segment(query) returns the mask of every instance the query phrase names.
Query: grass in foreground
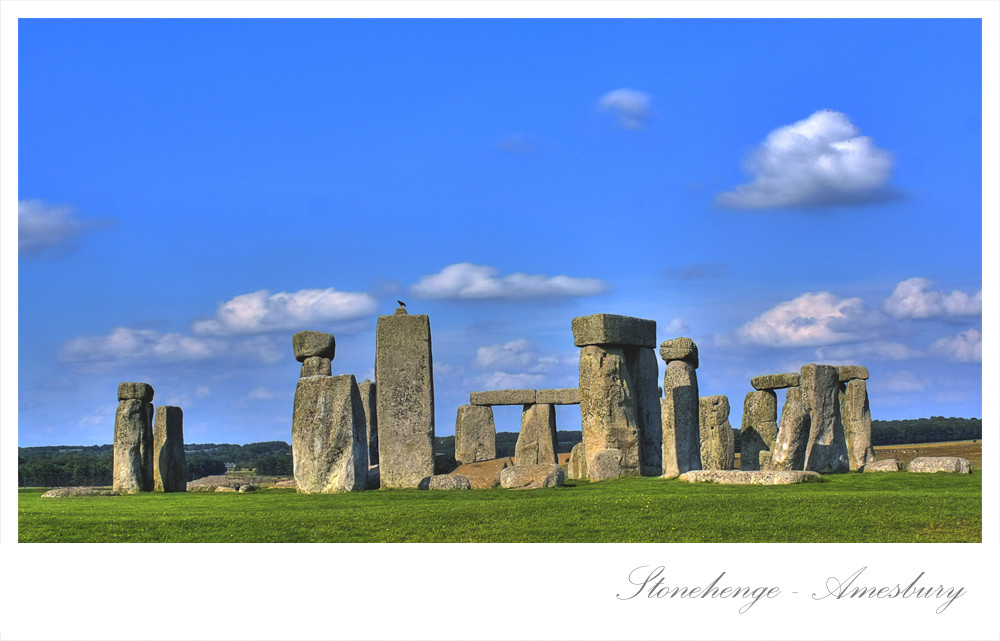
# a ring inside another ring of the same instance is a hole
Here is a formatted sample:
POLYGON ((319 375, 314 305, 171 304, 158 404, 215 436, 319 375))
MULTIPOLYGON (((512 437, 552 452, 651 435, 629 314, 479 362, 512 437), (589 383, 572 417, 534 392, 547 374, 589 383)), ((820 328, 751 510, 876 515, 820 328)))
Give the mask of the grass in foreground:
POLYGON ((789 486, 732 486, 639 478, 537 490, 439 491, 400 490, 331 495, 301 495, 290 489, 271 489, 249 494, 213 493, 146 494, 112 497, 41 498, 42 490, 22 490, 19 494, 19 541, 26 542, 972 542, 981 541, 981 472, 966 475, 930 474, 849 474, 825 476, 823 481, 789 486))

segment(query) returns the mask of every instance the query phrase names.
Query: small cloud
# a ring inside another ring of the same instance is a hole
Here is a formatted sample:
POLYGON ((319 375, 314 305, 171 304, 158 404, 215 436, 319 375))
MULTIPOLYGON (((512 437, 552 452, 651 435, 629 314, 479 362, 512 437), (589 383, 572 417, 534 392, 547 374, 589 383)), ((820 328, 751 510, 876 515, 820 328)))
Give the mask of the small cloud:
POLYGON ((737 332, 744 343, 758 344, 775 347, 827 345, 855 340, 852 325, 855 319, 861 319, 867 311, 861 298, 839 299, 830 292, 806 293, 793 300, 781 303, 745 324, 737 332))
POLYGON ((174 333, 163 334, 154 330, 119 327, 106 336, 88 337, 78 337, 65 342, 58 353, 59 362, 82 364, 120 363, 144 360, 156 360, 164 362, 173 362, 201 360, 214 356, 222 350, 222 344, 217 340, 196 338, 174 333))
POLYGON ((476 356, 472 363, 472 369, 489 370, 472 378, 471 383, 483 389, 498 389, 566 386, 561 384, 570 378, 574 380, 578 377, 578 353, 545 354, 539 351, 536 346, 526 339, 516 339, 501 345, 484 346, 477 349, 476 356))
POLYGON ((643 92, 627 88, 620 88, 607 93, 599 99, 599 108, 604 112, 612 113, 623 127, 635 130, 641 130, 652 116, 650 95, 643 92))
POLYGON ((921 357, 922 353, 902 343, 889 341, 872 341, 839 346, 818 348, 815 352, 816 358, 831 364, 857 364, 862 358, 871 358, 892 361, 906 360, 921 357))
POLYGON ((309 289, 271 294, 267 289, 240 295, 218 305, 215 318, 195 322, 192 327, 195 334, 219 336, 305 329, 321 323, 354 319, 376 313, 376 300, 366 293, 341 292, 332 288, 324 289, 309 289))
POLYGON ((211 391, 209 387, 204 385, 197 385, 195 388, 194 393, 197 398, 204 398, 210 395, 211 391))
POLYGON ((668 324, 661 329, 660 334, 669 338, 673 338, 685 335, 689 332, 689 325, 686 319, 679 317, 675 317, 668 324))
POLYGON ((706 279, 717 279, 725 276, 727 271, 727 265, 720 263, 715 263, 707 262, 703 263, 694 264, 678 268, 672 268, 665 271, 664 275, 668 278, 682 281, 706 279))
POLYGON ((927 389, 927 383, 919 379, 911 372, 904 370, 889 376, 881 381, 880 386, 889 391, 896 392, 919 392, 927 389))
POLYGON ((247 399, 253 401, 264 401, 274 399, 276 396, 275 392, 263 386, 258 386, 250 391, 247 396, 247 399))
POLYGON ((534 299, 546 297, 570 297, 600 294, 609 289, 602 280, 587 278, 574 278, 566 276, 553 276, 531 275, 517 273, 497 278, 497 268, 466 263, 449 265, 437 274, 424 277, 410 289, 414 294, 422 298, 435 299, 451 298, 458 299, 534 299))
POLYGON ((952 337, 945 337, 936 341, 930 346, 929 351, 952 361, 963 362, 982 362, 982 336, 980 331, 974 328, 962 332, 952 337))
POLYGON ((515 389, 527 389, 543 387, 546 379, 545 375, 541 374, 496 372, 492 372, 477 376, 472 381, 484 390, 515 389))
POLYGON ((772 131, 761 145, 752 151, 745 163, 746 171, 753 176, 753 180, 717 197, 716 201, 719 206, 740 209, 763 209, 787 207, 802 207, 813 208, 841 205, 860 205, 889 200, 895 197, 888 186, 893 165, 893 154, 875 146, 870 137, 862 136, 845 113, 822 109, 808 118, 772 131))
POLYGON ((927 279, 915 277, 899 282, 890 297, 883 301, 882 308, 888 315, 898 319, 922 319, 936 317, 976 316, 982 313, 982 291, 971 294, 956 290, 948 294, 929 290, 933 283, 927 279))
POLYGON ((524 136, 519 134, 515 134, 504 137, 497 142, 497 149, 505 153, 520 154, 529 154, 537 152, 537 147, 528 139, 524 136))
POLYGON ((106 225, 107 221, 86 220, 78 218, 74 208, 64 205, 49 205, 39 199, 18 201, 18 239, 19 254, 26 256, 39 254, 47 250, 65 249, 73 246, 75 239, 84 231, 106 225))

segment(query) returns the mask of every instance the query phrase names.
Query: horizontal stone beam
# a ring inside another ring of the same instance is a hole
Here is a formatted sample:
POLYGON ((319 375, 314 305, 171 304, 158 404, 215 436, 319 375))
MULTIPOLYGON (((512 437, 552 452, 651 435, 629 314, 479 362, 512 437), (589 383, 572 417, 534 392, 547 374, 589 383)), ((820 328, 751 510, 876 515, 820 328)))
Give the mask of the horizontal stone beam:
POLYGON ((752 378, 750 382, 753 387, 758 390, 769 390, 780 389, 799 386, 800 382, 800 373, 788 373, 764 375, 752 378))
POLYGON ((536 403, 558 405, 575 405, 580 404, 580 393, 579 388, 564 388, 562 389, 541 389, 536 391, 536 403))
POLYGON ((521 389, 517 390, 504 390, 477 392, 470 393, 470 405, 480 405, 524 405, 536 403, 536 390, 532 389, 521 389))
POLYGON ((836 367, 838 374, 839 382, 847 382, 851 380, 867 380, 869 377, 869 373, 867 368, 863 366, 853 365, 849 365, 847 366, 838 366, 836 367))
POLYGON ((665 363, 668 363, 675 360, 681 360, 690 363, 693 367, 697 369, 699 365, 698 348, 691 338, 684 337, 672 339, 663 342, 660 347, 660 354, 665 363))
POLYGON ((653 348, 656 346, 656 322, 651 320, 612 314, 596 314, 572 319, 572 328, 575 346, 580 347, 595 345, 637 346, 653 348))

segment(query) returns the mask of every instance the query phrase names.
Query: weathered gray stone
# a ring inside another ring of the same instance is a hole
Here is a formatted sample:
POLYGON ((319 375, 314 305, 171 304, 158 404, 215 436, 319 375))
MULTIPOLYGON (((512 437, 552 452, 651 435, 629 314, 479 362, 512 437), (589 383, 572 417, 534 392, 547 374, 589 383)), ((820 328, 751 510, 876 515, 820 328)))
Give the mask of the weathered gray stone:
POLYGON ((145 490, 144 472, 145 434, 148 421, 147 403, 139 399, 127 399, 119 403, 116 414, 114 440, 113 467, 113 491, 117 493, 137 493, 145 490))
POLYGON ((838 366, 836 367, 838 374, 839 382, 847 382, 853 380, 867 380, 869 377, 869 371, 865 366, 851 365, 847 366, 838 366))
POLYGON ((700 404, 697 378, 694 364, 681 360, 666 362, 663 387, 664 395, 660 400, 663 430, 662 442, 664 477, 672 478, 690 470, 701 469, 700 436, 700 404))
POLYGON ((572 329, 574 337, 574 344, 578 347, 593 345, 636 346, 654 348, 656 344, 656 321, 612 314, 595 314, 590 316, 577 317, 572 320, 572 329))
POLYGON ((378 465, 379 459, 378 428, 378 421, 376 407, 377 402, 376 393, 376 384, 367 379, 358 385, 365 420, 369 457, 369 466, 378 465))
POLYGON ((379 436, 379 458, 382 488, 416 488, 422 479, 433 475, 434 408, 432 355, 430 325, 427 315, 410 315, 400 308, 391 316, 380 316, 377 323, 376 342, 376 373, 377 409, 379 436))
POLYGON ((522 466, 542 464, 557 464, 557 441, 555 409, 553 405, 545 404, 524 405, 521 421, 521 428, 515 448, 515 466, 522 466))
POLYGON ((449 474, 447 475, 436 475, 431 477, 428 485, 428 489, 435 490, 467 490, 472 488, 468 478, 460 474, 449 474))
POLYGON ((623 348, 588 345, 580 350, 580 369, 581 417, 583 440, 586 444, 588 473, 594 478, 594 459, 600 451, 615 449, 621 451, 620 476, 638 476, 640 472, 639 433, 634 390, 630 379, 623 348))
POLYGON ((358 386, 353 375, 304 377, 298 380, 294 401, 292 432, 293 471, 299 493, 336 493, 366 489, 369 466, 364 414, 358 386))
POLYGON ((238 488, 230 486, 217 486, 214 491, 217 492, 230 492, 234 493, 238 492, 238 488))
POLYGON ((758 485, 781 485, 801 483, 822 478, 819 473, 810 471, 785 471, 763 470, 752 471, 740 470, 699 470, 688 472, 680 476, 680 481, 693 482, 707 482, 723 484, 758 485))
POLYGON ((536 395, 535 402, 556 405, 573 405, 580 404, 580 395, 579 388, 566 388, 562 389, 541 389, 536 391, 536 395))
POLYGON ((735 447, 733 431, 728 419, 730 409, 728 398, 722 394, 700 398, 701 463, 702 470, 731 470, 733 466, 735 447))
POLYGON ((470 395, 470 404, 479 406, 494 405, 523 405, 534 404, 536 401, 536 390, 530 389, 520 389, 518 390, 501 390, 478 392, 472 392, 470 395))
POLYGON ((333 335, 327 333, 315 331, 302 331, 293 335, 293 347, 296 360, 303 363, 308 357, 322 357, 332 361, 335 356, 335 339, 333 335))
POLYGON ((180 407, 172 406, 160 406, 155 409, 154 442, 154 492, 182 492, 186 490, 188 476, 183 435, 183 413, 180 407))
POLYGON ((573 447, 570 454, 568 466, 568 477, 571 479, 585 479, 589 478, 587 470, 586 453, 586 448, 584 443, 580 442, 573 447))
POLYGON ((317 376, 328 376, 332 375, 332 361, 328 358, 317 356, 311 356, 304 359, 301 369, 300 377, 317 376))
POLYGON ((900 472, 900 466, 897 459, 887 459, 885 460, 871 462, 864 466, 864 472, 868 473, 883 472, 900 472))
POLYGON ((62 487, 52 489, 41 495, 41 498, 70 497, 81 496, 111 496, 116 494, 113 490, 101 489, 91 487, 62 487))
POLYGON ((778 432, 777 419, 777 402, 776 393, 771 390, 761 390, 748 392, 745 398, 740 437, 741 448, 740 469, 750 471, 759 469, 760 452, 765 451, 769 452, 774 444, 778 432))
POLYGON ((500 481, 501 487, 511 489, 535 489, 543 487, 560 486, 564 484, 565 475, 560 466, 553 464, 542 464, 527 466, 514 466, 503 469, 500 474, 500 481))
POLYGON ((773 374, 758 376, 751 379, 751 386, 758 390, 771 390, 780 389, 798 386, 800 383, 800 374, 795 372, 787 373, 773 374))
POLYGON ((862 379, 852 379, 845 383, 840 383, 840 405, 842 422, 844 430, 850 470, 855 471, 863 469, 868 463, 875 461, 875 453, 871 441, 871 418, 866 381, 862 379))
POLYGON ((152 401, 154 393, 152 386, 146 383, 138 382, 121 382, 118 387, 118 400, 121 401, 135 399, 148 403, 152 401))
POLYGON ((588 476, 592 481, 596 481, 621 478, 623 476, 622 453, 620 450, 611 448, 599 451, 592 456, 588 456, 587 468, 588 476))
POLYGON ((769 451, 760 451, 758 456, 759 462, 758 470, 770 470, 772 469, 771 465, 772 453, 769 451))
POLYGON ((681 360, 690 363, 693 367, 697 369, 699 365, 698 347, 691 338, 681 337, 664 341, 660 347, 660 357, 667 363, 677 360, 681 360))
POLYGON ((971 474, 971 467, 970 463, 967 459, 953 456, 945 456, 943 457, 919 457, 912 460, 907 467, 907 472, 922 473, 934 473, 938 472, 971 474))
POLYGON ((493 410, 491 406, 483 406, 465 405, 458 408, 455 431, 455 458, 461 465, 480 461, 490 460, 496 458, 496 431, 493 410))
POLYGON ((249 493, 257 491, 258 489, 257 487, 251 484, 244 484, 239 486, 238 493, 249 493))
POLYGON ((802 470, 805 463, 805 454, 809 436, 810 426, 810 417, 808 409, 802 401, 800 388, 794 387, 789 390, 780 418, 778 433, 772 451, 768 469, 779 470, 802 470))
POLYGON ((805 469, 825 473, 847 472, 850 468, 845 434, 841 415, 839 399, 839 379, 836 368, 830 365, 808 364, 801 368, 800 385, 803 400, 810 412, 810 431, 805 456, 805 469))
POLYGON ((152 403, 146 402, 143 407, 146 416, 144 421, 143 434, 140 446, 142 461, 142 473, 143 483, 142 490, 148 492, 154 491, 154 436, 153 432, 154 410, 152 403))
POLYGON ((644 476, 661 476, 663 472, 662 452, 663 448, 663 430, 658 380, 658 363, 654 349, 642 347, 626 347, 624 352, 636 406, 636 415, 640 441, 640 473, 644 476))

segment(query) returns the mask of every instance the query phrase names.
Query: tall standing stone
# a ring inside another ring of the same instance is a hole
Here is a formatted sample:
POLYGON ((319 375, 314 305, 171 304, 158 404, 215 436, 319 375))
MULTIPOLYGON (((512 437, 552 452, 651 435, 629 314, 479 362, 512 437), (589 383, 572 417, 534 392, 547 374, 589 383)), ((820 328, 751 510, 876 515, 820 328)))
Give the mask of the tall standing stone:
POLYGON ((632 385, 622 348, 590 345, 582 347, 580 354, 580 372, 581 418, 583 441, 586 445, 588 471, 592 480, 603 480, 594 477, 595 472, 599 469, 614 477, 638 476, 640 472, 638 423, 632 385), (619 454, 617 469, 607 461, 599 467, 594 464, 596 457, 605 450, 616 450, 619 454))
POLYGON ((171 406, 160 406, 155 409, 154 439, 154 492, 181 492, 186 491, 188 476, 183 435, 183 413, 181 407, 171 406))
POLYGON ((455 458, 459 465, 496 459, 496 432, 493 409, 489 406, 464 405, 458 408, 455 433, 455 458))
POLYGON ((673 478, 688 471, 702 469, 700 447, 700 402, 696 370, 698 363, 698 348, 690 338, 679 338, 666 341, 661 345, 660 354, 665 362, 665 370, 663 384, 663 396, 660 400, 662 420, 662 449, 663 477, 673 478))
POLYGON ((304 493, 336 493, 366 489, 368 472, 368 451, 363 405, 354 375, 316 376, 303 377, 298 380, 294 402, 292 436, 293 470, 298 491, 304 493))
POLYGON ((120 384, 118 390, 119 405, 116 412, 113 463, 113 491, 119 493, 134 493, 153 490, 153 469, 152 400, 154 392, 152 386, 145 383, 126 382, 120 384))
POLYGON ((643 476, 661 476, 663 472, 662 452, 663 448, 663 436, 657 360, 654 349, 645 347, 629 347, 624 350, 629 371, 629 375, 634 387, 633 393, 636 400, 636 416, 640 439, 640 471, 643 476))
POLYGON ((805 456, 805 470, 823 473, 844 472, 850 470, 846 440, 840 407, 839 375, 836 367, 828 365, 809 364, 802 367, 800 386, 802 390, 802 397, 810 413, 810 430, 805 456))
POLYGON ((417 488, 423 479, 434 475, 434 410, 431 335, 428 315, 410 315, 401 306, 390 316, 380 316, 377 323, 376 342, 376 411, 379 423, 379 461, 382 487, 397 488, 417 488))
POLYGON ((733 431, 728 419, 730 408, 728 399, 724 394, 700 398, 701 461, 701 467, 705 470, 731 470, 733 466, 735 445, 733 431))
POLYGON ((810 414, 807 407, 803 402, 801 388, 796 386, 789 388, 784 406, 781 413, 778 432, 772 452, 768 469, 780 471, 785 470, 804 470, 806 449, 808 443, 810 428, 810 414))
POLYGON ((770 451, 774 444, 778 431, 777 418, 777 400, 776 393, 771 390, 762 390, 748 392, 745 398, 740 437, 741 443, 741 459, 740 470, 759 470, 760 451, 770 451))
POLYGON ((550 404, 532 404, 525 405, 522 412, 521 427, 515 447, 515 453, 514 462, 516 466, 546 464, 558 464, 555 406, 550 404))
POLYGON ((568 477, 571 479, 588 479, 588 473, 586 459, 586 448, 584 443, 580 442, 573 447, 570 454, 568 465, 568 477))
POLYGON ((866 381, 862 379, 854 379, 840 384, 840 403, 850 467, 852 471, 864 470, 867 465, 875 461, 875 454, 871 440, 871 418, 866 381))
POLYGON ((367 379, 358 384, 359 392, 362 402, 362 406, 364 414, 369 452, 369 465, 379 465, 378 423, 376 407, 376 385, 367 379))

